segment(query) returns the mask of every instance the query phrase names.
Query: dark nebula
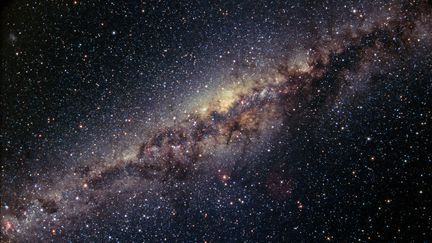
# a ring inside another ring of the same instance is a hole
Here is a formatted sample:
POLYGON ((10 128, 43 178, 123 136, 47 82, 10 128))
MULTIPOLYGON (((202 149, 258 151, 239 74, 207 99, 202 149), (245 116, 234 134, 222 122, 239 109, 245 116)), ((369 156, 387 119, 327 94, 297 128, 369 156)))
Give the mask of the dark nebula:
POLYGON ((9 2, 2 10, 2 167, 1 204, 2 240, 16 242, 40 241, 105 242, 178 241, 182 242, 379 241, 431 241, 432 218, 430 198, 432 155, 428 150, 431 139, 432 93, 432 5, 427 1, 325 1, 318 3, 296 1, 283 3, 267 2, 133 2, 65 1, 32 3, 23 0, 9 2))

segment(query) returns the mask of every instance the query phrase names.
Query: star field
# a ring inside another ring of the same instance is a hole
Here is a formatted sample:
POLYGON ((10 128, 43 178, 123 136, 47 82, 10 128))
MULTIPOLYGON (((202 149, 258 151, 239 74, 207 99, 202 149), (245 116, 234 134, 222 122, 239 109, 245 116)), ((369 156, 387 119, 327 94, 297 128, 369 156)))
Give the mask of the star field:
POLYGON ((141 242, 145 241, 212 242, 227 242, 416 241, 426 242, 432 239, 431 190, 432 156, 430 152, 432 105, 432 3, 420 0, 288 2, 222 1, 38 1, 6 1, 1 10, 1 211, 1 240, 7 242, 49 241, 88 242, 141 242))

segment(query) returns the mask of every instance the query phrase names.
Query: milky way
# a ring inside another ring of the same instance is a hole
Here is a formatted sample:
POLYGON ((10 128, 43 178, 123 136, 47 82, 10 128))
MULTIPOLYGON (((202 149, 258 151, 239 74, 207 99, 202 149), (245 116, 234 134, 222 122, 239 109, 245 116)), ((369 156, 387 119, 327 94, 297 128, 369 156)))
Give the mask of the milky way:
MULTIPOLYGON (((98 106, 95 110, 104 110, 93 119, 76 123, 74 119, 89 111, 84 108, 93 104, 79 105, 64 118, 63 125, 51 131, 62 142, 35 150, 36 156, 24 155, 22 141, 32 137, 31 147, 38 147, 38 140, 46 136, 36 124, 30 135, 14 132, 15 123, 22 130, 28 123, 17 121, 13 97, 22 95, 26 85, 17 88, 10 84, 20 80, 21 76, 13 70, 15 58, 24 55, 14 22, 24 2, 9 5, 13 11, 2 20, 6 30, 3 68, 6 72, 2 86, 8 90, 2 97, 2 107, 7 107, 2 135, 3 145, 2 166, 2 239, 21 242, 32 240, 115 241, 169 240, 184 241, 275 241, 285 240, 328 241, 430 239, 431 220, 428 203, 423 196, 428 194, 431 157, 423 145, 429 142, 431 77, 432 13, 430 3, 421 1, 346 3, 326 3, 321 6, 298 3, 288 6, 267 6, 265 12, 280 16, 294 15, 304 36, 296 37, 295 28, 277 29, 271 38, 252 31, 243 37, 249 42, 237 48, 251 50, 258 35, 260 53, 242 52, 232 60, 207 57, 218 71, 198 62, 197 81, 183 83, 163 76, 169 69, 161 69, 152 82, 165 87, 167 82, 173 82, 170 89, 156 91, 157 99, 152 98, 152 91, 129 84, 131 77, 115 81, 133 91, 127 95, 118 94, 119 102, 112 103, 145 110, 123 120, 128 126, 105 122, 106 115, 113 120, 127 113, 98 106), (330 9, 347 12, 336 16, 329 15, 311 21, 306 14, 294 14, 313 9, 312 16, 330 9), (85 131, 68 141, 68 125, 85 131), (414 206, 406 202, 413 195, 419 198, 414 206), (125 135, 113 142, 110 133, 125 135), (406 101, 409 108, 393 104, 406 101), (401 189, 404 184, 415 183, 408 189, 401 189), (242 59, 246 60, 241 66, 235 63, 242 59), (402 118, 408 125, 394 121, 402 118), (207 77, 218 72, 217 79, 207 77)), ((259 10, 241 4, 207 6, 211 15, 213 7, 222 19, 240 9, 243 15, 232 18, 242 24, 242 16, 259 10)), ((79 104, 87 92, 62 95, 71 98, 71 104, 79 104)), ((130 11, 144 12, 152 6, 141 5, 139 10, 125 4, 125 16, 130 11)), ((63 10, 57 12, 73 16, 80 16, 85 10, 63 10)), ((235 25, 234 30, 241 28, 266 32, 259 24, 255 27, 235 25)), ((86 62, 93 57, 90 50, 79 60, 69 61, 73 63, 86 62)), ((179 12, 172 6, 158 6, 156 11, 179 12)), ((108 64, 90 64, 83 69, 105 69, 108 64)), ((106 32, 112 37, 127 32, 117 28, 106 32)), ((37 116, 46 119, 43 106, 36 106, 37 116)), ((42 77, 43 82, 53 77, 42 72, 29 79, 42 77)), ((76 1, 64 4, 73 9, 83 3, 76 1)), ((210 39, 223 35, 223 30, 214 30, 210 39)), ((252 23, 266 21, 271 15, 262 19, 260 14, 252 23)), ((182 55, 173 54, 176 63, 182 62, 182 55)), ((103 77, 92 77, 88 83, 99 82, 103 77)), ((125 71, 120 66, 112 68, 113 73, 125 71)), ((47 114, 49 123, 56 123, 54 116, 47 114)), ((289 26, 281 18, 276 26, 289 26)), ((45 88, 44 93, 56 92, 54 88, 45 88)), ((172 36, 159 38, 174 38, 181 35, 174 31, 172 36)), ((145 17, 146 25, 156 20, 145 17)), ((60 54, 48 63, 64 58, 60 54)), ((46 102, 55 103, 56 98, 47 98, 46 102)), ((162 55, 169 55, 168 49, 162 49, 162 55)), ((122 50, 119 55, 134 55, 122 50)), ((74 70, 63 75, 72 77, 74 70)), ((59 36, 64 27, 59 23, 59 36)))

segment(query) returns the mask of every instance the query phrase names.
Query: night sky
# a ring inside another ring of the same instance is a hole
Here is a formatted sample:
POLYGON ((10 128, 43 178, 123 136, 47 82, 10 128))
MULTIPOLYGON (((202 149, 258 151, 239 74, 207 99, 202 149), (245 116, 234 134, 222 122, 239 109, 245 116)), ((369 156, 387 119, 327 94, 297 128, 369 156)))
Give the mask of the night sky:
POLYGON ((3 2, 1 10, 1 242, 161 242, 325 242, 428 242, 432 240, 432 33, 432 2, 427 0, 315 1, 152 1, 19 0, 3 2))

